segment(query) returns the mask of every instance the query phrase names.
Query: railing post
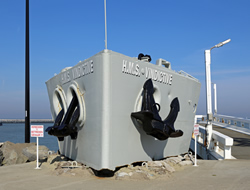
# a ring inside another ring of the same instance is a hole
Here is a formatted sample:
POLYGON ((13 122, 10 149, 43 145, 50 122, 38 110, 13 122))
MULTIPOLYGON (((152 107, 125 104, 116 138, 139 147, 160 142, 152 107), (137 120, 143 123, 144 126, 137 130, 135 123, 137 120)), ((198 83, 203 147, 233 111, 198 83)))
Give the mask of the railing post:
POLYGON ((219 151, 219 142, 218 141, 214 141, 214 151, 217 152, 219 151))
POLYGON ((224 159, 231 159, 231 146, 226 146, 225 144, 224 149, 224 159))

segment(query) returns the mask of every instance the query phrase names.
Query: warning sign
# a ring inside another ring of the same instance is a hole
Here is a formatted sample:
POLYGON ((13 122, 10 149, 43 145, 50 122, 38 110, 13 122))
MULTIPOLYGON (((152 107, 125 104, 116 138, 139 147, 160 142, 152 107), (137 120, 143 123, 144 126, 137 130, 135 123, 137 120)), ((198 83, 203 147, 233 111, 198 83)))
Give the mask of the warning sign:
POLYGON ((42 125, 31 125, 31 137, 44 137, 44 126, 42 125))
POLYGON ((199 135, 199 124, 195 124, 194 127, 194 134, 195 136, 199 135))

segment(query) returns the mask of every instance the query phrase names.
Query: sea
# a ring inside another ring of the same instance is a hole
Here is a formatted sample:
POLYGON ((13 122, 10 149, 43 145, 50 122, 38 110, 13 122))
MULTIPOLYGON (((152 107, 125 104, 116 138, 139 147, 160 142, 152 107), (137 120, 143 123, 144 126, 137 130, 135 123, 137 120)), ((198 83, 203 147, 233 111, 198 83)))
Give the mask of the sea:
MULTIPOLYGON (((25 123, 2 123, 2 126, 0 126, 0 142, 4 142, 9 141, 15 143, 25 143, 25 123)), ((45 131, 47 127, 52 126, 53 126, 53 123, 31 123, 31 125, 43 125, 44 127, 44 137, 39 137, 39 145, 44 145, 52 151, 58 151, 58 145, 57 138, 54 136, 48 135, 47 131, 46 133, 45 131)), ((36 137, 30 137, 30 142, 36 142, 36 137)))

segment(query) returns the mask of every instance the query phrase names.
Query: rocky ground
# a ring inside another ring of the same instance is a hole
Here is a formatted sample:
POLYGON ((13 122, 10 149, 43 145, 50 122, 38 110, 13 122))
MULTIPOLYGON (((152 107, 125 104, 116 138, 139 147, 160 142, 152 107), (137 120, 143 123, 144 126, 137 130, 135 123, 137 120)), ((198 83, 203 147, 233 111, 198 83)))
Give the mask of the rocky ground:
MULTIPOLYGON (((47 147, 43 146, 39 146, 39 158, 40 166, 43 167, 49 168, 51 175, 63 176, 80 177, 89 178, 97 176, 102 177, 108 177, 112 178, 116 180, 141 180, 164 179, 169 178, 175 172, 183 169, 189 165, 193 165, 193 156, 188 154, 174 157, 170 157, 163 160, 157 161, 138 162, 118 168, 114 171, 105 170, 97 171, 85 165, 69 159, 63 156, 56 153, 51 152, 47 147)), ((7 165, 18 164, 29 162, 36 161, 36 143, 26 143, 16 144, 9 142, 4 143, 0 144, 0 164, 3 167, 7 165)))
MULTIPOLYGON (((1 143, 0 146, 0 166, 5 165, 21 164, 24 163, 34 161, 37 159, 36 148, 37 150, 36 143, 17 143, 17 144, 7 141, 8 142, 1 143)), ((47 158, 48 156, 49 149, 45 146, 39 146, 39 159, 42 160, 47 158)))

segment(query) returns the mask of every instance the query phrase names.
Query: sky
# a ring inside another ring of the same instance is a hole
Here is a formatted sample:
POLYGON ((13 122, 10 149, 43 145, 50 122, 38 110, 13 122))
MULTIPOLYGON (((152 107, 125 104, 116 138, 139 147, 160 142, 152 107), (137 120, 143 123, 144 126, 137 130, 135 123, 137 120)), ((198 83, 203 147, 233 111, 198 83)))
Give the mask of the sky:
MULTIPOLYGON (((231 42, 219 48, 214 48, 211 52, 211 74, 212 82, 217 84, 218 114, 247 118, 250 118, 250 21, 250 0, 212 0, 208 1, 200 0, 157 0, 153 1, 145 0, 107 0, 108 49, 136 58, 139 53, 151 54, 153 64, 159 57, 170 61, 172 69, 176 71, 182 70, 197 78, 201 83, 200 97, 196 114, 206 114, 205 71, 204 51, 225 40, 230 38, 231 42)), ((73 66, 81 60, 91 57, 105 48, 104 37, 104 0, 30 0, 30 99, 31 117, 36 119, 51 118, 49 101, 45 82, 51 78, 62 69, 69 66, 73 66)), ((25 118, 25 0, 0 0, 0 119, 25 118)))

